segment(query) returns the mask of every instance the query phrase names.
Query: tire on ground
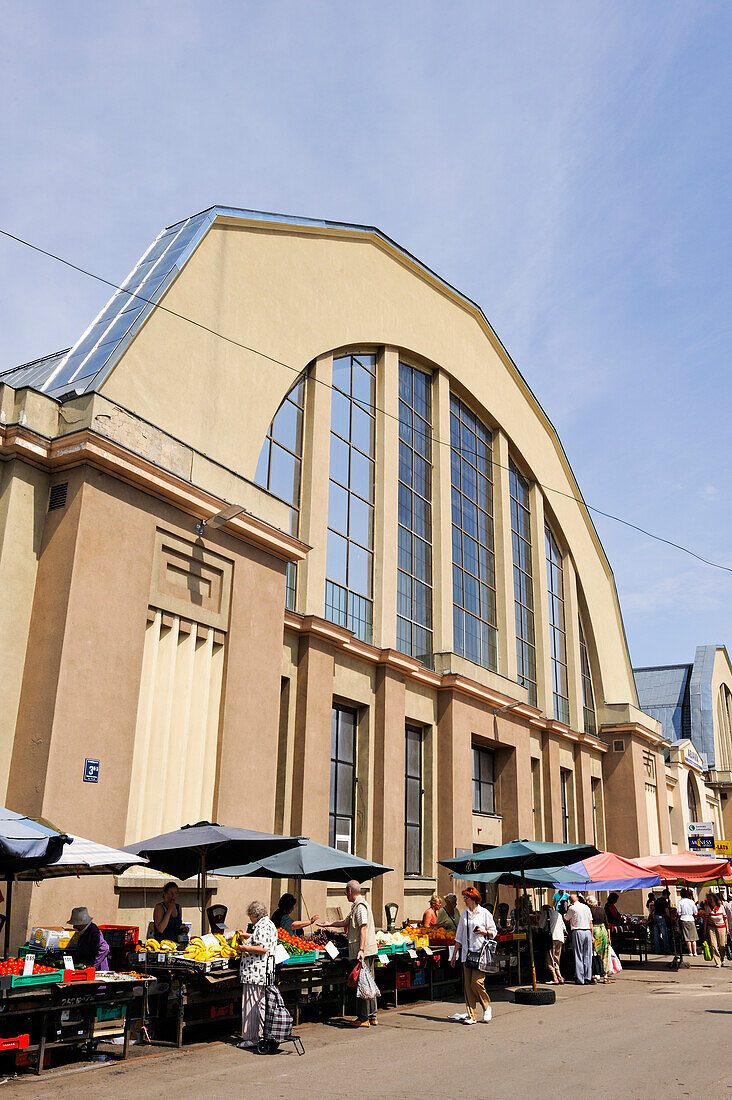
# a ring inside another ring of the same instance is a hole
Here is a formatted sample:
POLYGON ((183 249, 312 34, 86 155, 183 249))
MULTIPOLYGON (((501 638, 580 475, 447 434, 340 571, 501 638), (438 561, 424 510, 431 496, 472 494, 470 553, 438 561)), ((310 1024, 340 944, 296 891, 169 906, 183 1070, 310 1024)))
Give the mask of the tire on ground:
POLYGON ((531 987, 523 987, 515 990, 514 995, 514 1001, 518 1004, 532 1005, 537 1006, 554 1004, 556 1000, 556 994, 554 990, 540 987, 536 990, 531 987))

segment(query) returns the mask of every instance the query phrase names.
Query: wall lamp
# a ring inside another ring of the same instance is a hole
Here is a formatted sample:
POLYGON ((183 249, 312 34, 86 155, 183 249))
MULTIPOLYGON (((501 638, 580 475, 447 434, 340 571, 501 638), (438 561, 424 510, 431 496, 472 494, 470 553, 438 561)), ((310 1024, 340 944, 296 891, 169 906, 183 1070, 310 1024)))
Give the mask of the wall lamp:
POLYGON ((208 519, 199 520, 196 524, 196 532, 199 537, 203 536, 207 528, 215 529, 223 525, 240 514, 247 510, 243 506, 235 504, 227 507, 217 513, 208 519))
POLYGON ((494 717, 516 708, 517 707, 524 705, 522 701, 517 701, 506 705, 500 708, 493 710, 494 717))

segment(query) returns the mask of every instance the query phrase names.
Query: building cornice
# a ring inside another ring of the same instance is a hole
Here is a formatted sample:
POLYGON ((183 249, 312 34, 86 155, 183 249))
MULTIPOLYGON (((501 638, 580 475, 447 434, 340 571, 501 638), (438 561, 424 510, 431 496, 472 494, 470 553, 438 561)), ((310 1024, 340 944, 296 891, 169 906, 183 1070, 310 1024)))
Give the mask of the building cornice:
POLYGON ((496 691, 461 674, 449 672, 439 673, 427 668, 416 659, 391 648, 381 649, 359 640, 347 629, 313 615, 304 615, 291 611, 285 611, 284 628, 300 635, 318 638, 342 652, 380 667, 384 667, 402 675, 407 679, 428 687, 437 692, 452 692, 461 694, 473 702, 480 702, 497 711, 511 705, 511 715, 523 720, 532 728, 550 733, 560 739, 581 745, 600 754, 608 752, 608 746, 595 736, 573 730, 568 726, 542 715, 540 711, 526 703, 496 691))
MULTIPOLYGON (((175 507, 198 520, 209 520, 231 503, 203 489, 146 459, 118 443, 87 428, 51 440, 20 424, 0 424, 0 457, 7 459, 17 458, 51 473, 88 465, 175 507)), ((285 561, 296 562, 304 559, 309 549, 305 543, 274 527, 248 512, 242 512, 221 526, 219 530, 268 552, 285 561)))
POLYGON ((657 748, 662 749, 668 748, 672 743, 667 739, 645 727, 639 723, 631 722, 618 724, 601 726, 601 734, 606 737, 613 737, 617 735, 630 734, 640 739, 657 748))

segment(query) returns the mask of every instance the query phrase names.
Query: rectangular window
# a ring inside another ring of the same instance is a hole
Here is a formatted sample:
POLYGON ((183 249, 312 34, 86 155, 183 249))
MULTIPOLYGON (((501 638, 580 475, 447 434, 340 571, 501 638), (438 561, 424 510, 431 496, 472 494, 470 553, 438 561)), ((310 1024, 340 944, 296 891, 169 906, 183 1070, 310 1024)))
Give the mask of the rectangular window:
POLYGON ((423 730, 408 725, 406 729, 405 758, 405 814, 404 871, 405 875, 418 876, 422 874, 422 813, 423 791, 423 730))
POLYGON ((599 777, 591 779, 592 797, 593 825, 594 843, 599 850, 605 850, 605 836, 604 805, 602 781, 599 777))
POLYGON ((569 725, 569 708, 563 580, 563 565, 561 553, 555 539, 547 526, 545 532, 548 594, 548 606, 551 648, 551 662, 554 714, 555 719, 569 725))
POLYGON ((331 757, 330 766, 329 846, 354 854, 355 825, 356 751, 357 725, 357 711, 335 704, 332 711, 331 757))
POLYGON ((491 750, 478 747, 472 747, 472 775, 473 813, 495 813, 494 765, 494 754, 491 750))
POLYGON ((497 647, 492 468, 492 434, 457 397, 451 396, 451 460, 454 650, 458 655, 492 670, 497 670, 497 647))
POLYGON ((509 461, 509 479, 511 512, 517 665, 517 682, 527 688, 529 703, 534 707, 537 702, 536 661, 531 550, 530 505, 529 485, 519 472, 513 461, 509 461))
POLYGON ((397 618, 397 648, 431 668, 433 661, 432 584, 432 452, 431 375, 400 362, 399 367, 399 440, 397 618))
POLYGON ((534 831, 534 840, 543 840, 543 807, 541 775, 541 760, 532 757, 531 766, 532 790, 532 808, 534 831))
POLYGON ((570 843, 570 800, 571 796, 570 781, 570 771, 561 768, 560 773, 561 801, 562 829, 562 839, 564 843, 570 843))
POLYGON ((337 357, 333 363, 332 385, 328 522, 326 564, 325 618, 353 631, 358 638, 370 643, 372 639, 373 602, 373 553, 375 422, 375 355, 360 354, 337 357))
POLYGON ((580 618, 579 624, 580 658, 583 695, 583 715, 584 733, 596 735, 596 721, 593 690, 590 663, 581 620, 580 618))

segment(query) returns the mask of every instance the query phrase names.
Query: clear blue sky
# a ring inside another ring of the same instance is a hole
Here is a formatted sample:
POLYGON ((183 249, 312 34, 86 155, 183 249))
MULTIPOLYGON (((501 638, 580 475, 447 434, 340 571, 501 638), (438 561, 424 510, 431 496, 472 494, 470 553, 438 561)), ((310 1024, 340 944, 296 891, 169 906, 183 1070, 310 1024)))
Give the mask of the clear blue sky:
MULTIPOLYGON (((587 501, 732 566, 732 475, 730 352, 732 3, 651 2, 387 3, 126 0, 125 4, 1 0, 2 160, 0 195, 3 226, 114 280, 120 280, 163 226, 216 203, 376 225, 480 303, 556 425, 587 501)), ((732 577, 607 520, 596 521, 617 579, 633 661, 636 665, 691 660, 696 644, 732 643, 732 577)), ((108 296, 103 288, 6 240, 0 240, 0 314, 3 368, 68 345, 76 339, 108 296)))

